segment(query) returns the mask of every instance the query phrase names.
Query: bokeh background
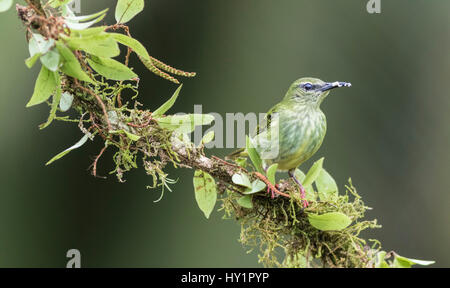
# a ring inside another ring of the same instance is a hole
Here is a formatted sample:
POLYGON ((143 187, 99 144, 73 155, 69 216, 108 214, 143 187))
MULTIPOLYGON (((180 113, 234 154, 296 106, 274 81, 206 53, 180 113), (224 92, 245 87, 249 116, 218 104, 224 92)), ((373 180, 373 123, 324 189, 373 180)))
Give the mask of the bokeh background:
MULTIPOLYGON (((194 104, 203 104, 203 112, 264 112, 281 99, 291 82, 302 76, 313 76, 332 81, 339 80, 353 82, 353 88, 334 92, 322 105, 328 119, 328 133, 323 145, 311 161, 326 156, 325 165, 342 186, 350 176, 368 206, 375 208, 366 217, 377 218, 384 227, 364 236, 379 239, 386 250, 393 250, 408 257, 437 260, 435 267, 450 266, 450 176, 450 127, 450 99, 449 95, 450 63, 450 2, 442 0, 392 1, 382 0, 382 14, 367 14, 365 0, 214 0, 146 0, 146 9, 130 23, 133 35, 144 43, 152 55, 177 67, 198 72, 198 77, 185 80, 181 96, 173 111, 192 112, 194 104)), ((23 62, 28 56, 24 30, 13 9, 0 15, 0 156, 0 267, 65 267, 67 249, 75 248, 82 252, 82 267, 258 267, 256 252, 247 254, 238 242, 240 227, 235 221, 221 219, 222 213, 215 211, 207 221, 195 204, 191 170, 170 170, 171 175, 180 180, 172 193, 167 193, 161 202, 154 204, 160 192, 146 189, 151 180, 141 168, 126 175, 127 183, 119 184, 113 175, 106 180, 93 178, 87 169, 103 144, 97 139, 49 167, 43 166, 49 158, 78 141, 81 135, 75 124, 56 123, 41 132, 37 126, 46 120, 48 109, 45 105, 26 109, 25 105, 32 93, 38 67, 28 70, 23 62)), ((171 95, 176 86, 151 74, 134 57, 132 62, 142 79, 140 101, 150 108, 155 108, 171 95)), ((113 20, 115 1, 82 1, 81 9, 84 14, 110 7, 110 24, 113 20)), ((107 175, 112 168, 111 151, 99 161, 99 174, 107 175)), ((222 157, 231 151, 224 149, 214 149, 208 152, 222 157)))

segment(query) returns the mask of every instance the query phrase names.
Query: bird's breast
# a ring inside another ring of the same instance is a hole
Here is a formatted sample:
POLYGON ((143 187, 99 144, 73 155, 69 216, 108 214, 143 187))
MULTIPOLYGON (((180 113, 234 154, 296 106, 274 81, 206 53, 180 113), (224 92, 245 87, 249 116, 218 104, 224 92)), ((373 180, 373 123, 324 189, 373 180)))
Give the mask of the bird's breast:
POLYGON ((279 137, 278 135, 279 148, 278 155, 272 159, 265 161, 269 166, 272 163, 278 163, 278 170, 287 170, 294 169, 307 160, 320 148, 326 133, 326 118, 322 111, 318 110, 313 110, 305 109, 300 111, 290 110, 279 113, 279 121, 278 128, 279 137))

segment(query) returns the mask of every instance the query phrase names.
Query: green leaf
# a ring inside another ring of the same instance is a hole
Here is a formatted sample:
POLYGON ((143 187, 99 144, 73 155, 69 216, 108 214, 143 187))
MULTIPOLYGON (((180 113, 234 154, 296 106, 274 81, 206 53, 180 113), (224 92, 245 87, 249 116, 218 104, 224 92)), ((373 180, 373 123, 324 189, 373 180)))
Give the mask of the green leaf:
POLYGON ((129 132, 123 129, 120 130, 112 131, 109 133, 114 134, 122 134, 122 133, 126 135, 130 140, 134 141, 138 141, 141 137, 132 133, 129 132))
POLYGON ((100 11, 89 15, 75 16, 68 16, 64 18, 67 20, 69 20, 75 22, 81 22, 88 21, 94 19, 99 19, 100 17, 105 15, 109 9, 110 8, 107 8, 100 11))
POLYGON ((305 175, 300 169, 296 169, 294 173, 295 176, 298 181, 300 181, 302 184, 306 192, 305 199, 308 201, 315 201, 316 199, 316 194, 314 190, 312 185, 307 186, 303 185, 304 179, 305 179, 305 175))
POLYGON ((25 107, 30 107, 44 102, 49 99, 55 90, 60 84, 59 74, 56 72, 52 72, 44 66, 42 66, 35 85, 34 92, 30 100, 25 107))
POLYGON ((200 209, 204 214, 207 219, 208 219, 210 215, 214 208, 217 198, 216 184, 212 176, 207 173, 200 170, 196 170, 194 176, 193 180, 195 192, 195 197, 198 205, 200 209))
POLYGON ((89 54, 101 57, 105 57, 109 58, 118 56, 120 54, 120 50, 118 44, 114 39, 114 38, 107 33, 98 34, 86 37, 63 37, 67 41, 67 45, 73 50, 82 50, 89 54))
POLYGON ((88 22, 77 23, 79 22, 66 21, 66 24, 69 29, 71 29, 81 31, 86 29, 99 22, 104 19, 106 15, 103 15, 98 18, 88 22))
POLYGON ((86 29, 95 24, 101 21, 106 15, 104 14, 98 18, 88 22, 84 22, 80 23, 76 22, 68 21, 65 22, 68 28, 75 30, 82 30, 86 29))
POLYGON ((13 3, 13 0, 0 0, 0 12, 4 12, 8 10, 9 10, 13 3))
POLYGON ((46 54, 42 55, 40 59, 42 64, 48 69, 51 71, 55 72, 58 70, 60 61, 60 55, 56 49, 49 50, 46 54))
POLYGON ((161 116, 169 110, 174 104, 177 99, 183 85, 181 84, 176 90, 170 99, 152 113, 152 116, 155 117, 161 116))
POLYGON ((124 80, 128 80, 139 77, 129 68, 125 65, 113 59, 109 58, 98 57, 92 56, 88 61, 89 65, 97 72, 108 79, 120 81, 124 80))
POLYGON ((207 114, 189 114, 185 115, 174 115, 163 117, 157 117, 155 118, 158 122, 161 128, 167 129, 171 131, 176 131, 179 133, 190 133, 194 130, 196 126, 208 125, 214 120, 214 116, 207 114))
POLYGON ((388 263, 385 261, 386 253, 385 251, 380 251, 376 254, 375 259, 375 268, 390 268, 388 263))
POLYGON ((262 181, 258 180, 256 180, 252 182, 252 192, 259 192, 266 188, 266 184, 262 181))
POLYGON ((337 198, 338 194, 338 188, 336 183, 332 176, 324 169, 322 168, 318 176, 315 181, 318 191, 319 196, 321 201, 327 201, 334 200, 337 198))
POLYGON ((299 169, 297 168, 294 173, 294 175, 298 181, 299 181, 303 184, 305 178, 305 174, 299 169))
POLYGON ((58 87, 52 98, 52 103, 50 113, 47 122, 39 126, 40 129, 43 129, 49 126, 54 119, 55 118, 57 109, 61 99, 62 92, 60 87, 58 87))
POLYGON ((238 199, 237 202, 239 205, 245 208, 251 209, 253 208, 252 199, 252 195, 247 195, 238 199))
POLYGON ((126 35, 117 33, 109 33, 109 35, 113 36, 116 41, 130 48, 139 56, 147 60, 150 60, 151 58, 146 48, 137 40, 126 35))
POLYGON ((73 0, 52 0, 47 3, 53 8, 57 8, 63 5, 65 5, 72 1, 73 0))
POLYGON ((60 56, 57 50, 53 49, 55 42, 53 39, 46 40, 41 34, 32 33, 32 36, 29 42, 29 47, 30 58, 26 60, 26 64, 30 69, 34 65, 37 59, 38 55, 40 55, 40 59, 42 64, 49 70, 54 72, 58 70, 60 61, 60 56))
POLYGON ((138 141, 141 137, 137 135, 131 133, 124 130, 124 131, 128 138, 132 140, 133 141, 138 141))
POLYGON ((234 160, 237 165, 241 167, 245 168, 247 164, 247 158, 245 157, 238 157, 238 158, 234 160))
POLYGON ((96 23, 100 22, 106 15, 106 11, 107 13, 108 9, 104 9, 104 10, 98 12, 90 15, 77 16, 73 15, 66 15, 65 18, 65 23, 69 29, 74 30, 82 30, 86 29, 96 23), (89 22, 84 22, 87 21, 89 22))
POLYGON ((32 68, 36 62, 41 56, 43 54, 39 53, 37 53, 25 60, 25 63, 28 68, 32 68))
POLYGON ((62 5, 61 8, 61 13, 63 17, 76 17, 76 16, 72 10, 70 6, 71 5, 65 4, 67 5, 62 5))
POLYGON ((55 156, 45 164, 48 165, 59 159, 63 157, 73 150, 74 150, 80 147, 85 144, 87 140, 88 140, 90 135, 86 134, 74 145, 67 149, 55 156))
POLYGON ((252 194, 257 193, 261 191, 266 188, 266 184, 263 182, 259 180, 256 180, 251 183, 251 188, 245 189, 247 190, 242 193, 245 194, 252 194))
POLYGON ((435 261, 429 261, 413 259, 408 258, 395 254, 394 256, 394 260, 392 266, 395 268, 411 268, 412 266, 417 264, 418 265, 427 266, 435 263, 435 261))
POLYGON ((49 51, 53 46, 56 42, 52 39, 47 40, 41 35, 36 33, 32 33, 31 36, 29 43, 28 49, 29 49, 30 56, 34 56, 35 54, 40 53, 43 55, 49 51))
POLYGON ((306 175, 306 176, 302 184, 305 186, 313 185, 311 184, 316 180, 320 173, 322 169, 324 158, 322 158, 320 159, 314 163, 306 175))
MULTIPOLYGON (((97 26, 99 27, 86 28, 88 29, 80 30, 71 30, 71 36, 74 37, 80 37, 78 38, 94 36, 103 33, 107 27, 105 26, 97 26)), ((107 33, 110 35, 111 35, 111 33, 107 33)))
POLYGON ((308 218, 311 225, 317 229, 324 231, 337 231, 342 230, 349 226, 352 222, 348 216, 342 213, 338 212, 333 212, 320 215, 312 214, 308 214, 308 218))
POLYGON ((64 73, 81 81, 89 82, 90 83, 95 83, 83 70, 78 60, 70 49, 66 45, 61 42, 56 42, 56 46, 63 60, 62 66, 60 70, 64 73))
POLYGON ((247 176, 248 175, 242 174, 237 174, 239 173, 232 175, 232 181, 237 185, 246 187, 251 189, 252 188, 252 184, 247 176))
POLYGON ((276 173, 278 166, 278 164, 276 163, 274 164, 272 164, 267 170, 267 177, 270 182, 275 185, 276 183, 276 173))
POLYGON ((144 9, 144 0, 118 0, 115 13, 115 18, 118 24, 119 23, 125 23, 129 21, 133 18, 144 9))
POLYGON ((255 167, 255 168, 259 173, 264 174, 264 172, 262 166, 262 161, 257 151, 256 150, 251 144, 250 138, 247 135, 246 138, 246 149, 250 159, 255 167))
POLYGON ((266 188, 266 184, 260 180, 256 180, 252 182, 251 183, 249 179, 246 174, 237 173, 232 176, 232 180, 234 184, 245 187, 247 189, 242 193, 247 194, 253 194, 261 191, 266 188))
POLYGON ((73 95, 67 92, 63 92, 61 98, 59 105, 61 111, 64 112, 68 111, 72 105, 73 99, 74 98, 73 95))
POLYGON ((206 144, 211 142, 211 140, 212 142, 215 136, 215 132, 213 131, 211 131, 209 132, 203 136, 202 140, 201 141, 202 144, 206 144))

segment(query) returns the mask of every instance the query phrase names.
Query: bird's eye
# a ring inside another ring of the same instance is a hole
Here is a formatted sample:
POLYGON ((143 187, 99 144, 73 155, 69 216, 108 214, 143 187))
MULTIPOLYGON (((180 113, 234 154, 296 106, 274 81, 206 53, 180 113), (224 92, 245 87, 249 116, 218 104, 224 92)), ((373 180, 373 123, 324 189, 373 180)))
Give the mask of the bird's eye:
POLYGON ((311 83, 307 83, 303 85, 303 88, 307 91, 308 91, 313 89, 313 85, 311 83))

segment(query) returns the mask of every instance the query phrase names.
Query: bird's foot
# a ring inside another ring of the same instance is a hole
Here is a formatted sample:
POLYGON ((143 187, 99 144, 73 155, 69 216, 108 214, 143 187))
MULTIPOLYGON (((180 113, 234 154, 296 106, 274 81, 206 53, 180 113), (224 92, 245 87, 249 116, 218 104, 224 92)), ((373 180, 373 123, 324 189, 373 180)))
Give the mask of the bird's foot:
POLYGON ((300 195, 303 205, 304 208, 306 208, 309 206, 309 202, 306 199, 306 191, 303 186, 300 182, 295 176, 294 172, 292 171, 288 171, 289 175, 299 187, 300 189, 300 195))
POLYGON ((285 197, 290 198, 290 195, 279 191, 276 186, 277 185, 273 185, 265 176, 258 172, 254 172, 254 175, 257 177, 266 184, 267 188, 267 192, 270 193, 272 198, 275 198, 275 195, 280 195, 285 197))
POLYGON ((275 194, 277 193, 274 191, 278 191, 276 192, 280 193, 282 192, 279 192, 279 188, 278 184, 276 184, 273 186, 277 189, 272 189, 267 185, 266 184, 267 188, 267 193, 270 194, 271 194, 271 198, 273 199, 277 196, 275 194))
POLYGON ((306 199, 306 191, 302 185, 300 185, 300 196, 302 200, 303 204, 303 207, 306 208, 309 206, 309 202, 306 199))
POLYGON ((267 193, 270 194, 271 194, 271 198, 274 199, 275 198, 275 194, 273 190, 271 190, 268 186, 267 189, 267 193))

